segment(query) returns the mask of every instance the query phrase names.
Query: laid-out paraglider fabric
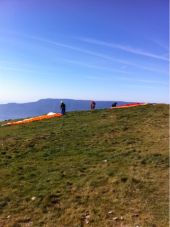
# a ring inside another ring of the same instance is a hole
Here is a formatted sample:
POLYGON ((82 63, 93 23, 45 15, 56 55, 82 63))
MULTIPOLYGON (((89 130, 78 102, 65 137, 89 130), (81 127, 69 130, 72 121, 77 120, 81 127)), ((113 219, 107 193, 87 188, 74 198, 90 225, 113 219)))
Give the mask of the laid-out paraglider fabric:
POLYGON ((18 125, 28 123, 36 121, 39 121, 44 119, 48 119, 56 117, 60 117, 63 115, 59 113, 53 113, 51 112, 48 114, 35 117, 22 120, 13 122, 9 122, 1 126, 5 126, 18 125))
POLYGON ((147 103, 133 103, 124 105, 113 107, 110 109, 124 108, 134 107, 139 106, 147 105, 147 103))

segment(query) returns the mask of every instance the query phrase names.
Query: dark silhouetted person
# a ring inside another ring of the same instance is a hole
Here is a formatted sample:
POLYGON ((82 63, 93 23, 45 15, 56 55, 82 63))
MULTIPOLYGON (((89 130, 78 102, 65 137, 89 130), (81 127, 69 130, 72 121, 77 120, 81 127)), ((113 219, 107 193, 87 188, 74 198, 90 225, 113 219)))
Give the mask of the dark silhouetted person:
POLYGON ((90 104, 91 110, 94 110, 96 105, 97 104, 93 101, 91 101, 91 106, 90 104))
POLYGON ((64 102, 62 100, 60 105, 61 113, 61 114, 65 115, 66 111, 66 106, 64 102))
POLYGON ((114 102, 113 104, 112 102, 112 107, 116 107, 117 103, 118 102, 114 102))

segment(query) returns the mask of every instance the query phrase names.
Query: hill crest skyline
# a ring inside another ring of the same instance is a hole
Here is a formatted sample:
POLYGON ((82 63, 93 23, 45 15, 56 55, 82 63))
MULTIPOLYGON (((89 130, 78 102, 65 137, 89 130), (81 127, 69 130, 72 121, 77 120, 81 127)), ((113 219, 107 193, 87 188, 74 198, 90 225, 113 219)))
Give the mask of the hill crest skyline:
MULTIPOLYGON (((65 102, 66 106, 66 111, 70 112, 72 111, 76 111, 89 110, 90 108, 90 100, 86 100, 66 99, 56 99, 49 98, 45 99, 41 99, 37 101, 25 103, 16 103, 0 104, 0 120, 17 119, 21 118, 37 116, 39 115, 46 114, 49 112, 60 112, 60 101, 62 100, 65 102)), ((118 106, 123 104, 128 103, 128 102, 113 100, 114 101, 96 101, 95 99, 96 105, 96 109, 101 109, 110 108, 113 102, 117 102, 118 106)))

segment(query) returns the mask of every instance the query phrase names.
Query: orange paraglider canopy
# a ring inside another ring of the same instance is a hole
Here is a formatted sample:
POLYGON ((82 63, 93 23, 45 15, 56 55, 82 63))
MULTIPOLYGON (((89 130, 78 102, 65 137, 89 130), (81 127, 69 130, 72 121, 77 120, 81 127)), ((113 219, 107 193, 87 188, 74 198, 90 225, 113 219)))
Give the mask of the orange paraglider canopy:
POLYGON ((147 103, 133 103, 124 105, 113 107, 110 109, 124 108, 134 107, 139 106, 147 105, 147 103))
POLYGON ((43 119, 48 119, 56 117, 60 117, 63 115, 59 113, 50 113, 48 114, 35 117, 22 120, 13 122, 9 122, 1 126, 8 126, 17 125, 29 123, 36 121, 45 120, 43 119))

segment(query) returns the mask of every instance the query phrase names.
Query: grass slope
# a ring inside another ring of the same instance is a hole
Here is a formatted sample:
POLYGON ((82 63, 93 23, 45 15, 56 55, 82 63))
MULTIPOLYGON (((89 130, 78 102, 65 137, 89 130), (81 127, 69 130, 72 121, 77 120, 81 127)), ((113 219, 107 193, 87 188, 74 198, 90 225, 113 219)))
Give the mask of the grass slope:
POLYGON ((0 130, 0 226, 11 227, 41 226, 50 227, 76 227, 89 226, 94 227, 99 226, 103 227, 116 226, 133 226, 164 227, 168 226, 168 110, 168 105, 150 105, 125 109, 101 110, 69 113, 62 118, 51 119, 20 126, 2 127, 0 130))

